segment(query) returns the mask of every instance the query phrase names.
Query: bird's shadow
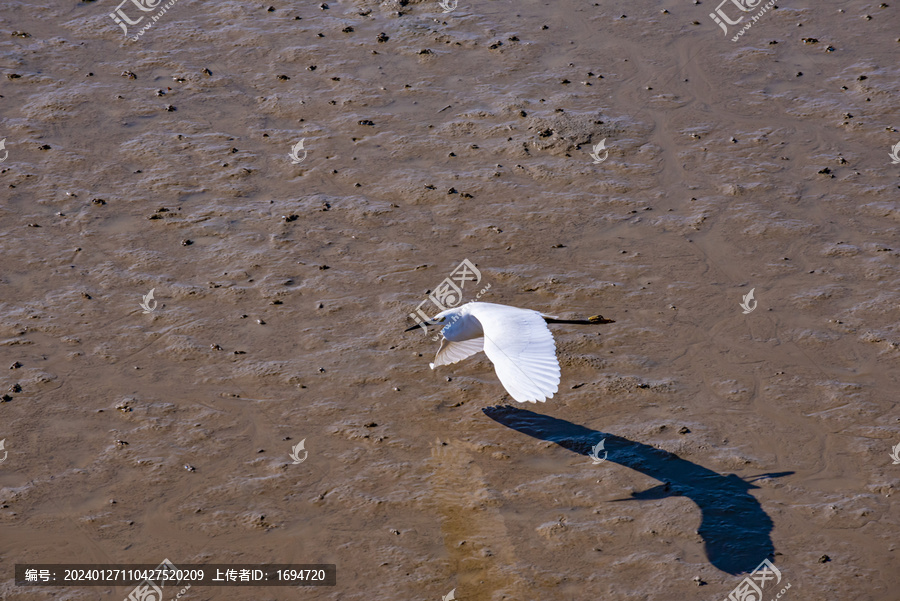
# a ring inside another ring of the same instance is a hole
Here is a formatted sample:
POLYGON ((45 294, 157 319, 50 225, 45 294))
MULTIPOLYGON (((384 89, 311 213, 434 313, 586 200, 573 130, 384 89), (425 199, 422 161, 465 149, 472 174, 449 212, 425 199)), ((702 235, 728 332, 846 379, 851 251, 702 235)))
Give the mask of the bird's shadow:
MULTIPOLYGON (((774 549, 770 534, 774 524, 750 491, 758 487, 733 474, 723 475, 681 458, 672 453, 610 434, 597 431, 563 420, 510 406, 497 406, 482 409, 486 415, 501 424, 538 439, 550 441, 576 453, 588 456, 593 446, 603 439, 607 461, 620 464, 659 480, 662 484, 618 501, 659 499, 675 496, 684 496, 692 500, 701 510, 702 518, 698 533, 703 539, 707 558, 716 568, 733 575, 753 571, 764 558, 772 557, 774 549)), ((783 477, 795 472, 761 474, 753 479, 783 477)))

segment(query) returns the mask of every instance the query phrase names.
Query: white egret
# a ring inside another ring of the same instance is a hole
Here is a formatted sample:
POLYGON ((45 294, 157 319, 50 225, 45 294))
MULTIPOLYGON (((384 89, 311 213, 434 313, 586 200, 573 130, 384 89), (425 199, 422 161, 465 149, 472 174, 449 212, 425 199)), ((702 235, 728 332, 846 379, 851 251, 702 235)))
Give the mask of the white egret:
POLYGON ((432 322, 449 322, 442 329, 441 345, 431 368, 456 363, 482 350, 492 362, 496 373, 507 392, 518 402, 543 402, 557 393, 560 380, 560 369, 556 354, 555 343, 547 323, 593 324, 615 323, 598 315, 585 320, 564 320, 532 310, 497 304, 480 302, 471 302, 455 308, 443 311, 432 317, 432 322))

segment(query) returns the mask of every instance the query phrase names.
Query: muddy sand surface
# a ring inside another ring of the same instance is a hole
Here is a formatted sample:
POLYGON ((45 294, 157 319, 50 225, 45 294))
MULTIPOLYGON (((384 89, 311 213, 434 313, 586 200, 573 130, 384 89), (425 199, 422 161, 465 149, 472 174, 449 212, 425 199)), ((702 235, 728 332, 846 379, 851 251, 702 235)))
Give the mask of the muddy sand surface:
POLYGON ((543 601, 724 599, 767 557, 782 579, 763 588, 766 601, 789 584, 781 600, 898 600, 898 466, 889 455, 900 439, 897 392, 900 351, 900 169, 888 155, 899 139, 896 3, 781 1, 734 42, 710 17, 715 2, 460 2, 447 13, 437 2, 176 2, 139 36, 153 14, 125 4, 129 36, 111 19, 115 1, 9 2, 0 7, 0 135, 8 155, 0 165, 0 429, 7 456, 0 465, 0 599, 123 600, 133 587, 24 587, 13 584, 15 563, 325 563, 337 565, 336 587, 191 587, 181 600, 431 599, 543 601), (465 283, 461 298, 514 305, 565 317, 606 316, 616 323, 594 327, 552 325, 562 371, 559 393, 544 404, 518 404, 504 391, 484 354, 431 371, 437 344, 420 330, 404 333, 417 306, 466 259, 477 267, 481 281, 465 283), (598 464, 588 454, 602 440, 606 459, 598 464), (302 440, 306 459, 295 464, 289 453, 302 440))

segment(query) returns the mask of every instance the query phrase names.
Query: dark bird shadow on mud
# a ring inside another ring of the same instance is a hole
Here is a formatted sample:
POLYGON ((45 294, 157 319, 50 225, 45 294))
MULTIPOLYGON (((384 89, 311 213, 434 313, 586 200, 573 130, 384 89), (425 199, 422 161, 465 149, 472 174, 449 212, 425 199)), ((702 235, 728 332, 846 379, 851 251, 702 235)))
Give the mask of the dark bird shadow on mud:
MULTIPOLYGON (((613 435, 593 430, 559 419, 510 406, 498 406, 482 409, 486 415, 501 424, 538 439, 550 441, 578 454, 588 456, 593 446, 603 439, 608 461, 627 467, 659 480, 662 484, 619 501, 658 499, 674 496, 687 496, 701 509, 702 519, 698 532, 704 542, 707 558, 718 569, 734 575, 754 570, 762 560, 774 556, 774 547, 770 535, 773 523, 760 504, 748 491, 757 487, 733 474, 723 475, 681 458, 669 452, 613 435)), ((759 475, 753 479, 784 477, 793 471, 759 475)))

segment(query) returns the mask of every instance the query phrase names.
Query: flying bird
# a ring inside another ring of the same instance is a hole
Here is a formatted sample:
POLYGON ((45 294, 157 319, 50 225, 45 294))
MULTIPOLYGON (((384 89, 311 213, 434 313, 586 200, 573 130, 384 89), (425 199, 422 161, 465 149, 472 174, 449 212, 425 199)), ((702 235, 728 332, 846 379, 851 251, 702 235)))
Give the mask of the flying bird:
POLYGON ((560 380, 560 369, 556 354, 555 342, 547 323, 592 324, 615 323, 598 315, 585 320, 564 320, 532 310, 497 304, 480 302, 472 302, 438 313, 430 321, 447 324, 441 330, 442 338, 440 347, 431 368, 456 363, 482 350, 493 363, 497 375, 507 392, 518 402, 543 402, 557 393, 560 380))

